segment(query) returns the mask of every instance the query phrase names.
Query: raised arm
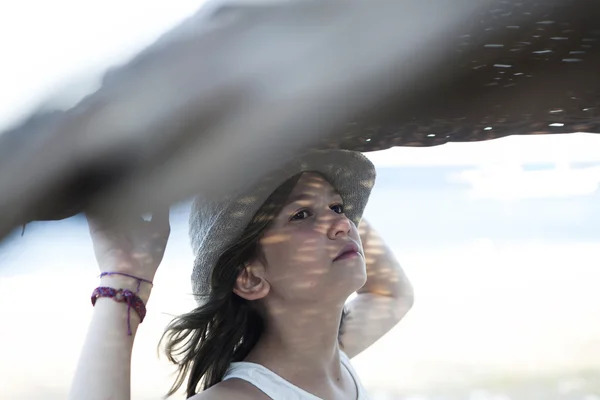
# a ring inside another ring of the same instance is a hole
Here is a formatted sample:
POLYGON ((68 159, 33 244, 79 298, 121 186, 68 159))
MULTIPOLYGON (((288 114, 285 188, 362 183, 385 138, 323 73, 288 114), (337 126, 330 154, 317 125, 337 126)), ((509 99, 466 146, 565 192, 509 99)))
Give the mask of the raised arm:
POLYGON ((360 353, 374 343, 392 328, 403 318, 413 305, 414 297, 412 286, 397 260, 390 249, 379 235, 367 221, 363 219, 360 224, 359 231, 364 250, 367 272, 367 282, 357 293, 356 297, 348 304, 348 317, 345 319, 340 340, 343 349, 348 356, 352 357, 360 353))
MULTIPOLYGON (((103 400, 116 399, 123 400, 130 399, 130 373, 133 342, 141 319, 133 308, 128 312, 128 305, 107 297, 99 297, 96 301, 90 326, 78 364, 68 399, 103 400)), ((100 278, 99 286, 117 289, 127 289, 135 293, 138 289, 138 280, 121 274, 126 274, 143 279, 139 286, 138 296, 145 303, 149 300, 152 285, 143 281, 152 281, 163 256, 170 230, 167 210, 161 214, 154 214, 151 222, 137 218, 126 228, 118 228, 88 217, 96 257, 101 272, 118 273, 100 278)))

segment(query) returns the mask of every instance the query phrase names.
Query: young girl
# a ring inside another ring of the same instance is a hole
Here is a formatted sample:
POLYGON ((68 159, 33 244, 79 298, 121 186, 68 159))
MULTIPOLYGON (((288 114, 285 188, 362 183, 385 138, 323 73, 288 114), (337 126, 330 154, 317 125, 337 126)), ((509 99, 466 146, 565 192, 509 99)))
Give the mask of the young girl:
MULTIPOLYGON (((217 196, 198 197, 194 202, 190 218, 190 234, 195 257, 192 284, 198 304, 196 309, 173 320, 164 334, 167 357, 178 366, 178 376, 168 395, 175 393, 186 381, 186 397, 194 399, 366 399, 366 393, 348 360, 367 348, 398 323, 412 306, 413 298, 412 288, 389 248, 364 220, 357 229, 375 179, 375 168, 362 154, 343 150, 325 150, 306 153, 248 187, 217 196)), ((150 222, 139 218, 125 231, 89 217, 96 256, 101 270, 101 287, 94 292, 95 311, 71 390, 72 399, 128 399, 130 395, 130 365, 133 340, 151 291, 151 282, 162 258, 169 233, 168 212, 154 214, 150 222)))

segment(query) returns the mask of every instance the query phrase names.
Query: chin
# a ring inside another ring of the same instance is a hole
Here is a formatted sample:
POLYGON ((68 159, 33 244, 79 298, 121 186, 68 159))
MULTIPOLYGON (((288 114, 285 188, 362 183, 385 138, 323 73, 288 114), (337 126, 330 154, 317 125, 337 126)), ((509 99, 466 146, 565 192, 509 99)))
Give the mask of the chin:
POLYGON ((357 291, 365 285, 367 281, 367 276, 366 272, 359 278, 357 275, 357 281, 352 293, 353 293, 357 291))
POLYGON ((354 265, 344 272, 344 276, 342 279, 347 282, 348 296, 355 292, 364 286, 367 280, 367 276, 365 263, 361 259, 361 262, 358 262, 354 265))

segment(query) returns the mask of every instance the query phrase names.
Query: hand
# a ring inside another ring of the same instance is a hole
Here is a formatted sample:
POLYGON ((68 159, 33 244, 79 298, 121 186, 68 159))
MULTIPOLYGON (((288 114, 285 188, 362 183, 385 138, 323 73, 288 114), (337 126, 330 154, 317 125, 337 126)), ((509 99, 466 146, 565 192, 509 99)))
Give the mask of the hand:
MULTIPOLYGON (((165 209, 153 214, 150 221, 146 221, 140 216, 133 217, 127 222, 119 221, 119 223, 110 222, 88 215, 87 217, 94 248, 96 258, 101 272, 115 272, 129 274, 147 280, 152 281, 162 260, 170 232, 169 217, 169 210, 165 209)), ((134 288, 138 285, 134 279, 116 275, 102 277, 103 285, 119 288, 134 288)))

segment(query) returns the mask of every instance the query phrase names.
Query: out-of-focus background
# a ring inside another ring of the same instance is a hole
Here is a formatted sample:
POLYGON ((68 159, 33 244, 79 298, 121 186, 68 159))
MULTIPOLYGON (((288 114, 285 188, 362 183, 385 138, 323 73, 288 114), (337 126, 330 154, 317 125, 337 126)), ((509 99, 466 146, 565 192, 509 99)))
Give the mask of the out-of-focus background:
MULTIPOLYGON (((583 134, 569 135, 513 137, 488 142, 446 145, 433 148, 401 148, 368 154, 378 168, 378 182, 365 214, 394 250, 414 284, 417 298, 414 308, 396 329, 352 361, 373 399, 572 400, 600 400, 600 289, 600 136, 583 134)), ((0 399, 65 399, 92 311, 88 296, 96 285, 98 274, 85 220, 77 216, 66 221, 28 224, 23 237, 17 231, 0 246, 0 399)), ((103 68, 126 58, 201 5, 202 1, 178 0, 82 2, 57 0, 53 2, 29 1, 0 5, 0 45, 5 60, 0 73, 0 125, 9 124, 51 92, 74 79, 91 85, 65 97, 76 97, 93 88, 103 68)), ((157 357, 156 344, 170 316, 193 308, 189 278, 192 260, 187 237, 187 203, 172 210, 172 236, 148 307, 150 311, 138 334, 134 351, 133 399, 159 399, 167 391, 173 377, 168 362, 157 357)))

